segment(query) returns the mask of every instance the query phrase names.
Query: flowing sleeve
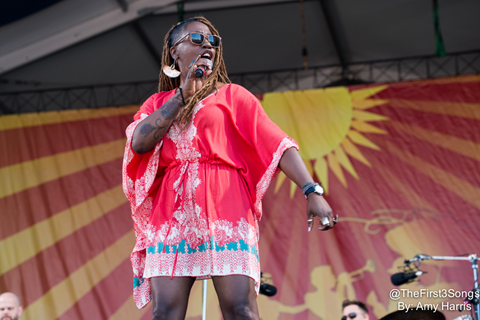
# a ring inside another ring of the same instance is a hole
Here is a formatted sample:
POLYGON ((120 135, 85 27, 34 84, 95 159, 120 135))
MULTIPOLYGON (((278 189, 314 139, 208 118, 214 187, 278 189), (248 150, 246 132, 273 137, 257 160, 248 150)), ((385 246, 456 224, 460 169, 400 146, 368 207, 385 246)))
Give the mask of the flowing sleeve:
POLYGON ((260 220, 262 213, 262 200, 271 182, 280 173, 279 163, 284 152, 288 149, 293 147, 298 150, 298 146, 297 142, 280 129, 267 115, 258 99, 243 87, 237 86, 239 88, 237 93, 231 101, 235 104, 236 119, 235 120, 237 129, 246 143, 246 147, 241 151, 241 155, 244 169, 241 173, 250 189, 249 191, 254 203, 254 207, 256 216, 260 220))
POLYGON ((127 139, 123 161, 122 176, 123 191, 130 202, 132 217, 135 233, 136 244, 131 255, 131 259, 134 275, 134 299, 138 308, 144 307, 150 299, 150 286, 149 281, 144 281, 143 276, 145 257, 146 259, 146 233, 148 223, 152 209, 156 191, 158 188, 158 180, 155 179, 157 172, 163 140, 158 143, 153 150, 144 154, 139 154, 134 151, 131 146, 134 131, 139 123, 169 99, 173 93, 171 92, 164 92, 155 94, 146 100, 134 117, 134 121, 127 127, 126 132, 127 139))

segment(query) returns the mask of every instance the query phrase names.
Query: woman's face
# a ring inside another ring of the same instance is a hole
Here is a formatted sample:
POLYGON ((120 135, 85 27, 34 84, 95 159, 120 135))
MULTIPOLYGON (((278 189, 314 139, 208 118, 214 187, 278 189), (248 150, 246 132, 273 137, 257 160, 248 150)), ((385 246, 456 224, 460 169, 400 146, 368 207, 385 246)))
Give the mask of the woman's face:
MULTIPOLYGON (((190 34, 175 46, 170 49, 171 56, 176 59, 181 72, 181 76, 184 80, 189 70, 190 63, 199 56, 201 56, 195 64, 198 66, 200 65, 212 67, 215 60, 216 50, 211 45, 205 37, 204 41, 202 45, 194 45, 190 40, 190 34), (211 64, 207 61, 210 60, 211 64)), ((208 27, 203 23, 194 21, 185 26, 184 32, 179 39, 191 32, 197 32, 206 35, 212 35, 212 34, 208 27)))

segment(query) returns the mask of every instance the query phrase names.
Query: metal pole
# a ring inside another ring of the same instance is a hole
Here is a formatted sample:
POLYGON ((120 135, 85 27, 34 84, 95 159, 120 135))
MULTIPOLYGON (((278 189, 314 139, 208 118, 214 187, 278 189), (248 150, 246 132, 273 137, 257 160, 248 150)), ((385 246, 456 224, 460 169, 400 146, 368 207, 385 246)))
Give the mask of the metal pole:
MULTIPOLYGON (((423 260, 466 260, 471 262, 473 271, 474 279, 474 286, 473 290, 474 294, 474 301, 478 301, 477 294, 480 294, 478 279, 478 267, 477 262, 480 258, 475 254, 471 254, 468 256, 461 257, 455 256, 430 256, 420 254, 409 260, 405 260, 405 263, 408 264, 412 262, 416 262, 418 263, 423 260)), ((474 310, 475 320, 480 320, 480 307, 479 303, 474 303, 474 310)))
MULTIPOLYGON (((475 255, 471 255, 471 260, 474 277, 474 288, 473 290, 475 294, 474 301, 478 301, 479 300, 477 295, 480 293, 479 289, 478 280, 478 271, 477 258, 476 253, 475 255)), ((480 307, 478 302, 474 306, 474 312, 476 319, 476 320, 480 320, 480 307)))
POLYGON ((202 316, 202 320, 206 320, 206 316, 207 298, 207 279, 203 280, 203 292, 202 296, 203 304, 202 316))

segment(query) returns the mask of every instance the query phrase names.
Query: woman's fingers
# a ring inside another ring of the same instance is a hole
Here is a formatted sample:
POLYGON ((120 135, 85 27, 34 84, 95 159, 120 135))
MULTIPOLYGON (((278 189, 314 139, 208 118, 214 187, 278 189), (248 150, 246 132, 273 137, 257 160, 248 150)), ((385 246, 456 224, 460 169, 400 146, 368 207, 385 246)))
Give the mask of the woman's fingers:
POLYGON ((189 68, 186 77, 185 82, 183 85, 183 91, 185 92, 186 98, 188 98, 194 94, 199 90, 197 87, 197 79, 194 74, 196 69, 198 65, 197 63, 200 59, 201 55, 200 55, 196 57, 196 58, 192 60, 188 67, 189 68))
POLYGON ((205 66, 206 69, 211 70, 213 68, 213 64, 212 64, 211 60, 204 58, 199 58, 196 62, 195 64, 198 66, 205 66))
POLYGON ((209 69, 208 69, 206 73, 205 74, 204 78, 208 78, 210 75, 210 73, 211 75, 213 71, 209 69))
POLYGON ((318 229, 325 231, 330 229, 334 227, 335 224, 333 215, 332 211, 328 211, 326 216, 322 217, 320 217, 320 225, 318 229))
POLYGON ((329 205, 323 197, 315 194, 310 195, 308 196, 307 214, 309 227, 310 231, 313 226, 315 218, 319 219, 318 229, 323 231, 331 229, 335 224, 333 215, 332 210, 329 205))
POLYGON ((183 89, 187 92, 187 96, 190 97, 201 89, 207 77, 211 75, 212 71, 212 64, 210 60, 205 58, 201 58, 199 57, 195 58, 189 66, 189 69, 183 89), (195 72, 200 65, 204 69, 204 73, 203 77, 197 78, 195 76, 195 72))
POLYGON ((201 78, 195 78, 195 92, 197 92, 201 89, 203 85, 203 81, 205 81, 201 78))
POLYGON ((319 217, 320 222, 319 223, 318 229, 322 231, 325 231, 330 229, 330 219, 329 219, 326 217, 319 217))
POLYGON ((199 59, 200 59, 201 55, 197 56, 194 60, 193 59, 189 66, 190 70, 189 68, 190 71, 193 65, 194 66, 199 59))
POLYGON ((334 218, 331 211, 330 211, 325 214, 324 212, 322 215, 318 215, 319 219, 319 225, 318 229, 322 231, 325 231, 330 229, 334 227, 335 225, 334 218))
POLYGON ((333 215, 331 211, 330 211, 325 214, 320 214, 312 212, 308 212, 307 215, 307 219, 308 229, 309 233, 312 229, 314 224, 315 218, 319 219, 318 229, 322 231, 325 231, 333 228, 338 221, 338 216, 333 217, 333 215))
POLYGON ((309 233, 312 229, 314 224, 314 216, 313 214, 309 212, 307 215, 308 231, 309 233))
MULTIPOLYGON (((195 67, 194 63, 192 66, 191 64, 182 87, 185 100, 192 96, 196 91, 196 85, 195 81, 196 79, 194 75, 195 67)), ((195 60, 191 62, 193 63, 195 60)))

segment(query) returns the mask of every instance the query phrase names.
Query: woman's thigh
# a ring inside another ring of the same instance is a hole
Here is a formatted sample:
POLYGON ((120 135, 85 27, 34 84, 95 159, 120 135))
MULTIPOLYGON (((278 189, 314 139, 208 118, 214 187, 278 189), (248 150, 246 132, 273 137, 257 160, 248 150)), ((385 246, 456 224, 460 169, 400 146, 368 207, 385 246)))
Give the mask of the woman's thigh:
POLYGON ((254 280, 252 278, 242 275, 230 275, 228 276, 220 276, 212 277, 213 283, 216 290, 223 316, 225 320, 250 319, 259 319, 258 310, 256 301, 255 284, 254 280))
POLYGON ((154 277, 150 279, 153 307, 153 319, 167 319, 172 320, 181 319, 181 320, 185 319, 189 295, 196 278, 192 277, 175 277, 171 280, 170 277, 154 277))

